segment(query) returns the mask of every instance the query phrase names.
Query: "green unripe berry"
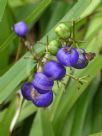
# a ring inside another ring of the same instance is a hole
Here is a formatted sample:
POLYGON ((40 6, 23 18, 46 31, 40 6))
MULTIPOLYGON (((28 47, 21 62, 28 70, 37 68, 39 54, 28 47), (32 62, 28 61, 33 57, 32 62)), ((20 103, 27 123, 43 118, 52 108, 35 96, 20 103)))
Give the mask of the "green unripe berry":
POLYGON ((70 31, 69 26, 65 25, 67 24, 62 23, 58 25, 55 29, 55 31, 57 35, 60 39, 67 39, 70 35, 70 31))
POLYGON ((61 46, 61 44, 58 40, 54 40, 50 42, 48 46, 48 50, 52 55, 56 55, 57 52, 61 46))

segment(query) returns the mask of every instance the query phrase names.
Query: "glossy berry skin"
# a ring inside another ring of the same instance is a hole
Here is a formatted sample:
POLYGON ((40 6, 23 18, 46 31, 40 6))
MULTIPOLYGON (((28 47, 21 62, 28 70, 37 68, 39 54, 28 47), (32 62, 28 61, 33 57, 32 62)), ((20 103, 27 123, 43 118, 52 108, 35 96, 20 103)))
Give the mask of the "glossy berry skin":
POLYGON ((79 58, 77 63, 72 66, 77 69, 81 69, 85 68, 88 64, 88 60, 86 59, 84 51, 82 54, 82 51, 79 51, 79 58))
POLYGON ((16 23, 13 28, 14 31, 18 36, 22 37, 26 36, 26 35, 28 31, 28 27, 26 23, 22 21, 21 21, 17 23, 16 23))
POLYGON ((24 98, 28 100, 29 100, 33 99, 31 97, 31 93, 34 88, 32 84, 30 83, 24 83, 21 88, 21 92, 24 98))
POLYGON ((53 99, 53 92, 51 91, 45 94, 40 94, 33 99, 32 100, 33 104, 37 106, 38 107, 47 107, 52 103, 53 99))
POLYGON ((54 80, 60 80, 64 77, 66 73, 66 68, 65 70, 64 66, 59 63, 55 61, 51 61, 47 62, 44 66, 44 69, 43 70, 44 74, 54 80))
POLYGON ((67 46, 64 47, 60 49, 58 50, 60 51, 58 51, 56 56, 58 60, 62 65, 67 66, 71 66, 77 63, 79 56, 79 55, 76 49, 75 48, 71 48, 67 46))
POLYGON ((34 79, 32 82, 33 86, 37 89, 38 92, 42 94, 47 93, 52 90, 53 84, 54 84, 53 80, 47 77, 44 73, 39 72, 35 74, 34 79))

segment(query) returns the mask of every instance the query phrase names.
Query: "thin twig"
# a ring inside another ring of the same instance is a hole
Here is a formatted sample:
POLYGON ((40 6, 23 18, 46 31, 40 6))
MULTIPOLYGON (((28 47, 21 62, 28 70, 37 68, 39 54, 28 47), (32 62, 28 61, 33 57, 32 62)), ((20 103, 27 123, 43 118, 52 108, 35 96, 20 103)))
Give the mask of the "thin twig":
POLYGON ((21 57, 22 56, 22 52, 24 47, 25 46, 22 38, 20 38, 20 42, 17 53, 15 61, 17 62, 21 57))

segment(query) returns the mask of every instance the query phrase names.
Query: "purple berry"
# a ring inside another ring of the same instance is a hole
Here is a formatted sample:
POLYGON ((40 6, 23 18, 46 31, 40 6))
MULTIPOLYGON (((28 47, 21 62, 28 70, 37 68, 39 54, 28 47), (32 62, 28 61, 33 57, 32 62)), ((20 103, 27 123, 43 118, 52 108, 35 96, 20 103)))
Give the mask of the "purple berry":
POLYGON ((38 92, 34 87, 32 84, 33 83, 24 83, 21 89, 22 94, 24 98, 33 102, 33 104, 34 104, 38 107, 47 107, 48 106, 52 103, 53 99, 53 92, 51 91, 45 94, 42 94, 38 93, 38 92))
POLYGON ((47 107, 52 103, 53 99, 53 94, 51 90, 50 92, 49 92, 45 94, 39 94, 34 98, 32 100, 33 104, 34 104, 38 107, 47 107))
POLYGON ((13 28, 14 31, 18 36, 22 37, 26 36, 26 35, 28 31, 28 27, 26 23, 22 21, 21 21, 17 23, 16 23, 13 28))
POLYGON ((34 91, 34 88, 32 84, 30 83, 24 83, 22 87, 21 86, 21 91, 24 98, 28 100, 31 100, 31 93, 33 89, 34 91))
POLYGON ((79 58, 77 63, 72 66, 77 69, 81 69, 85 68, 88 64, 88 60, 86 59, 85 52, 82 53, 82 50, 83 49, 79 50, 79 58))
POLYGON ((66 69, 63 67, 65 66, 63 66, 59 63, 55 61, 51 61, 47 62, 44 66, 44 74, 54 80, 60 80, 64 77, 66 73, 66 69))
POLYGON ((58 50, 60 51, 58 51, 56 56, 58 60, 62 65, 67 66, 71 66, 77 63, 79 56, 79 55, 76 49, 74 48, 72 48, 67 46, 65 47, 64 47, 60 49, 58 50))
POLYGON ((44 74, 40 72, 36 73, 33 81, 32 82, 32 83, 37 90, 38 92, 42 94, 47 93, 52 90, 53 84, 54 84, 53 80, 49 78, 44 74))

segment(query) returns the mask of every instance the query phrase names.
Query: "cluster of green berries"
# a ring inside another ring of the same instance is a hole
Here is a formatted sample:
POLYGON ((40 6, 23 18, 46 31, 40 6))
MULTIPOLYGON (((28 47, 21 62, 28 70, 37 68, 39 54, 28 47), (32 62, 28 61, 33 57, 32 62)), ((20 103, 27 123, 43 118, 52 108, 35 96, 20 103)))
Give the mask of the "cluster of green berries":
MULTIPOLYGON (((91 59, 93 59, 93 58, 95 54, 90 52, 88 54, 84 49, 80 48, 76 48, 71 45, 67 43, 68 44, 60 43, 63 41, 70 41, 70 35, 69 28, 66 24, 62 23, 55 28, 55 31, 58 38, 57 40, 54 40, 49 43, 47 49, 48 47, 48 53, 49 51, 51 55, 55 55, 56 56, 56 60, 51 60, 44 63, 43 69, 41 72, 37 72, 34 76, 34 78, 29 84, 28 82, 23 84, 23 85, 21 88, 22 94, 25 99, 29 100, 38 107, 47 107, 52 103, 53 99, 53 93, 52 88, 55 80, 58 81, 62 80, 62 78, 64 78, 66 74, 66 68, 64 67, 70 67, 78 69, 82 69, 86 67, 91 59)), ((16 33, 18 36, 23 37, 27 35, 28 30, 27 26, 25 22, 22 21, 14 25, 13 29, 16 33)), ((73 39, 72 40, 73 42, 73 39)))

